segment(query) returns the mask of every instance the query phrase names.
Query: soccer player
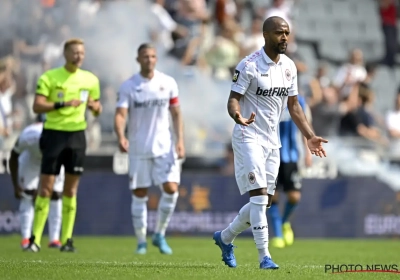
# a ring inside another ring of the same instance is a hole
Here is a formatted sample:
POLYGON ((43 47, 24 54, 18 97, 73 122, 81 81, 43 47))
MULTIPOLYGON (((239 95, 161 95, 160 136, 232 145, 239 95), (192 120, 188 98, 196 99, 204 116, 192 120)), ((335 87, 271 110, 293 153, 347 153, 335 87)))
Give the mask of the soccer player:
POLYGON ((232 145, 234 150, 235 170, 235 175, 241 195, 248 193, 250 202, 243 206, 231 224, 224 230, 215 232, 213 238, 221 250, 224 263, 230 267, 237 267, 233 246, 233 241, 240 233, 251 226, 258 254, 259 268, 264 269, 275 269, 279 268, 272 260, 268 248, 268 229, 266 209, 270 207, 275 190, 280 161, 279 149, 281 145, 279 137, 279 123, 282 112, 287 107, 292 118, 306 139, 310 152, 320 157, 327 156, 321 144, 328 141, 315 135, 304 114, 297 97, 297 72, 294 62, 285 55, 290 30, 286 21, 279 17, 270 17, 263 22, 263 34, 265 41, 264 47, 243 59, 236 68, 227 107, 230 116, 236 122, 232 137, 232 145))
MULTIPOLYGON (((287 109, 283 112, 279 126, 280 138, 282 147, 280 149, 280 164, 277 183, 277 188, 283 188, 283 192, 285 192, 287 197, 284 213, 282 218, 279 211, 278 202, 278 192, 275 193, 272 199, 271 207, 268 211, 272 220, 273 228, 275 237, 271 241, 271 246, 278 248, 283 248, 292 245, 294 241, 294 235, 289 220, 301 197, 301 178, 298 169, 298 163, 300 156, 298 141, 299 140, 298 129, 292 119, 287 109)), ((306 138, 302 137, 304 140, 305 164, 307 167, 311 166, 312 156, 307 146, 306 138)), ((304 112, 306 109, 306 101, 302 95, 298 95, 298 101, 304 112)))
POLYGON ((74 252, 75 248, 73 245, 72 236, 77 208, 76 196, 80 178, 82 174, 86 148, 85 130, 87 126, 85 118, 86 108, 89 108, 95 116, 101 113, 102 107, 99 101, 100 95, 99 80, 93 73, 79 69, 84 61, 85 50, 83 41, 79 39, 72 39, 65 42, 64 47, 64 57, 66 62, 63 67, 52 69, 46 72, 40 77, 37 86, 33 109, 36 114, 46 113, 46 119, 40 141, 42 156, 40 182, 40 186, 35 203, 35 215, 32 235, 27 250, 35 252, 39 252, 43 230, 48 215, 50 200, 56 175, 60 173, 61 165, 65 167, 65 180, 62 201, 62 234, 61 238, 62 246, 60 250, 64 252, 74 252))
MULTIPOLYGON (((21 246, 24 250, 29 244, 29 239, 31 235, 33 219, 34 219, 34 201, 39 183, 40 165, 42 155, 39 146, 39 141, 43 128, 44 115, 38 115, 36 122, 26 127, 20 135, 11 153, 9 162, 10 170, 14 191, 15 197, 20 200, 19 210, 20 216, 20 222, 22 239, 21 246)), ((60 248, 61 244, 59 240, 61 227, 61 213, 62 207, 61 198, 64 180, 64 168, 62 168, 59 176, 57 176, 51 196, 50 208, 48 221, 49 227, 49 248, 60 248)))
POLYGON ((118 93, 118 99, 115 117, 115 130, 118 137, 120 150, 124 152, 129 152, 129 159, 130 165, 129 172, 132 195, 131 211, 133 224, 138 243, 136 254, 147 254, 146 236, 147 232, 147 188, 153 185, 162 185, 155 232, 152 238, 152 244, 157 247, 162 254, 172 254, 172 250, 165 240, 165 233, 169 222, 175 208, 178 197, 178 186, 180 182, 180 167, 178 159, 182 159, 185 154, 183 138, 183 123, 178 96, 178 87, 176 81, 171 77, 155 69, 157 58, 155 48, 149 44, 142 44, 138 49, 138 55, 137 60, 140 65, 140 71, 122 84, 118 93), (125 124, 129 111, 129 142, 125 137, 125 124), (170 129, 169 112, 171 115, 176 138, 174 140, 170 129))

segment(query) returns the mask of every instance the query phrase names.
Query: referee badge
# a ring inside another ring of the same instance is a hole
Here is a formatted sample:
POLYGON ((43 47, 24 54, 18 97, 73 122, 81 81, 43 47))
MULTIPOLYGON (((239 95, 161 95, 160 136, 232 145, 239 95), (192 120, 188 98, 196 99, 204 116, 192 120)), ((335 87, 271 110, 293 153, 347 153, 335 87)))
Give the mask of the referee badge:
POLYGON ((88 98, 89 94, 89 91, 85 89, 81 89, 83 90, 80 90, 80 98, 82 102, 86 102, 88 98))
POLYGON ((232 79, 232 82, 237 82, 240 74, 240 71, 237 70, 236 69, 232 79))
POLYGON ((291 79, 291 74, 290 70, 286 69, 285 74, 286 77, 289 82, 291 79))
POLYGON ((57 94, 57 98, 62 99, 64 98, 64 93, 62 92, 58 92, 57 94))
POLYGON ((249 172, 248 177, 250 183, 253 184, 256 182, 256 178, 254 173, 253 172, 249 172))

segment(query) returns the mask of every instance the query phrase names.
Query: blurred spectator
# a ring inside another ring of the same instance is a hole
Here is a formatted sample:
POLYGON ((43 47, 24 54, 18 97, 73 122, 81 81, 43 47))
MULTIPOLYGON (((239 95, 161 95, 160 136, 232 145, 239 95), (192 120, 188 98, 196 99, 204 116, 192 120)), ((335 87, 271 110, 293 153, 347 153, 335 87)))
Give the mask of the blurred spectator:
POLYGON ((161 42, 164 48, 169 51, 173 48, 174 44, 172 38, 181 39, 188 35, 188 29, 183 26, 177 24, 175 21, 164 7, 165 0, 155 0, 151 7, 151 12, 156 16, 157 20, 157 25, 152 29, 151 35, 153 42, 161 42))
POLYGON ((241 52, 240 56, 243 57, 248 55, 260 49, 264 46, 265 42, 262 31, 263 19, 260 17, 255 17, 252 21, 250 31, 248 35, 244 37, 241 48, 241 52))
POLYGON ((396 56, 398 48, 398 43, 397 20, 397 9, 396 4, 397 6, 396 0, 379 0, 380 8, 380 12, 382 28, 385 39, 385 57, 383 60, 384 63, 390 67, 394 66, 396 62, 396 56))
POLYGON ((46 32, 47 31, 42 20, 44 15, 42 9, 36 5, 32 5, 32 11, 29 11, 26 15, 22 14, 19 16, 26 16, 28 21, 26 25, 22 25, 18 26, 16 45, 16 49, 15 49, 17 56, 21 59, 22 67, 27 80, 27 91, 33 94, 37 80, 42 73, 42 53, 44 49, 44 41, 47 35, 46 32))
POLYGON ((390 155, 394 157, 399 157, 400 155, 400 89, 399 87, 395 100, 395 104, 394 109, 393 111, 389 111, 386 116, 386 127, 391 141, 390 146, 390 155))
POLYGON ((63 57, 63 44, 67 39, 72 37, 70 27, 64 24, 58 31, 54 37, 53 37, 45 43, 43 53, 43 71, 46 71, 52 68, 62 66, 63 62, 64 62, 63 57))
POLYGON ((334 87, 329 86, 325 86, 320 88, 321 96, 321 101, 314 105, 311 109, 313 120, 313 126, 316 134, 321 135, 326 137, 331 136, 336 136, 338 133, 340 120, 350 109, 347 101, 340 101, 337 93, 334 87))
POLYGON ((389 134, 391 138, 396 140, 400 140, 400 89, 399 87, 395 102, 394 110, 387 113, 386 120, 386 124, 389 134))
POLYGON ((211 48, 206 54, 206 59, 208 63, 213 69, 214 74, 219 78, 219 70, 225 71, 225 75, 221 74, 223 78, 231 77, 234 70, 236 66, 240 59, 240 48, 238 44, 237 36, 239 31, 237 24, 232 20, 226 20, 222 26, 220 33, 215 39, 214 43, 211 48))
POLYGON ((220 26, 222 26, 226 20, 233 20, 236 18, 237 12, 237 8, 236 4, 234 0, 216 0, 215 9, 215 13, 217 24, 220 26))
POLYGON ((359 49, 354 49, 350 55, 349 62, 340 67, 333 82, 338 92, 339 92, 340 98, 348 98, 349 95, 354 85, 361 82, 365 80, 367 76, 367 73, 364 66, 364 60, 362 51, 359 49))
POLYGON ((9 149, 12 145, 15 138, 14 130, 20 128, 21 118, 17 113, 13 104, 13 97, 16 92, 17 86, 11 70, 7 61, 4 59, 0 61, 0 148, 9 149), (14 122, 14 118, 20 121, 14 122))
POLYGON ((179 0, 178 10, 174 21, 188 29, 188 35, 183 37, 174 37, 174 46, 170 53, 173 56, 180 60, 183 65, 196 65, 200 52, 201 43, 205 32, 204 25, 208 18, 208 13, 206 9, 206 5, 204 0, 179 0))
POLYGON ((367 63, 365 68, 366 70, 366 78, 361 82, 361 86, 363 86, 367 88, 370 88, 376 74, 377 65, 373 63, 367 63))
MULTIPOLYGON (((323 90, 330 85, 330 79, 327 74, 327 65, 324 63, 320 63, 317 69, 316 75, 315 76, 310 78, 307 83, 304 87, 304 95, 307 101, 307 104, 312 108, 317 104, 318 104, 322 101, 323 97, 323 90)), ((332 103, 328 101, 328 104, 332 103)), ((329 91, 332 92, 332 89, 329 91)), ((330 100, 330 97, 327 98, 330 100)), ((336 100, 335 103, 337 102, 336 100)))
POLYGON ((358 98, 358 103, 356 108, 348 113, 341 119, 339 132, 340 136, 350 136, 355 137, 359 136, 382 144, 386 144, 387 140, 382 136, 381 132, 377 129, 374 118, 370 111, 373 104, 374 98, 373 92, 369 89, 364 88, 360 87, 358 98))

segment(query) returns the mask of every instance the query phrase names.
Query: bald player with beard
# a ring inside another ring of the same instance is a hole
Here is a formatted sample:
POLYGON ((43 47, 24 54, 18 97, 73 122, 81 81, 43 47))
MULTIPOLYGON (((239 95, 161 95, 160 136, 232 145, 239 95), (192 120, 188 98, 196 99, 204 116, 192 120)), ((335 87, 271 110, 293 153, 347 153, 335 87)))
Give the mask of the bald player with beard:
POLYGON ((279 123, 282 114, 287 107, 293 121, 307 140, 307 145, 312 154, 323 158, 327 155, 321 144, 329 141, 315 135, 303 112, 298 100, 297 75, 297 70, 293 61, 284 54, 287 48, 287 43, 290 30, 288 23, 280 17, 270 17, 263 23, 263 35, 266 43, 262 48, 243 59, 237 66, 233 77, 230 94, 227 105, 228 113, 236 123, 232 136, 232 144, 234 152, 235 170, 235 176, 241 195, 248 193, 250 201, 240 209, 239 213, 226 229, 214 233, 213 239, 222 252, 222 261, 231 268, 237 266, 233 248, 233 241, 243 231, 251 227, 258 254, 259 269, 279 269, 278 265, 273 262, 268 247, 269 240, 266 210, 271 206, 272 198, 275 192, 277 176, 280 164, 280 150, 279 123))

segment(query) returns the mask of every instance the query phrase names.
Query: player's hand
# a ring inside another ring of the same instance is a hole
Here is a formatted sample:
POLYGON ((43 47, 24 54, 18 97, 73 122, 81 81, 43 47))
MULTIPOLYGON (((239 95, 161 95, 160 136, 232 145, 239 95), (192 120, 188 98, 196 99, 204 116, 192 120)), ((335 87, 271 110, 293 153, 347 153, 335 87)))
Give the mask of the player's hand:
POLYGON ((176 150, 178 158, 179 159, 181 159, 185 157, 185 149, 183 141, 179 141, 176 145, 176 150))
POLYGON ((15 187, 14 190, 14 195, 16 199, 21 199, 22 197, 22 192, 23 192, 21 187, 17 186, 19 187, 15 187))
POLYGON ((82 100, 78 100, 74 99, 72 100, 71 100, 67 102, 65 102, 65 106, 73 107, 77 108, 76 107, 80 106, 82 102, 80 101, 82 100))
POLYGON ((119 148, 121 152, 126 153, 128 152, 129 148, 129 141, 125 138, 123 138, 119 140, 119 148))
POLYGON ((241 112, 236 112, 235 115, 234 119, 237 124, 240 124, 244 126, 247 126, 255 121, 255 113, 253 112, 248 119, 241 117, 243 116, 239 113, 241 112))
POLYGON ((322 143, 328 143, 328 140, 321 138, 323 137, 313 136, 311 139, 307 140, 307 145, 310 150, 312 154, 321 157, 326 157, 326 153, 323 147, 322 148, 322 143))

